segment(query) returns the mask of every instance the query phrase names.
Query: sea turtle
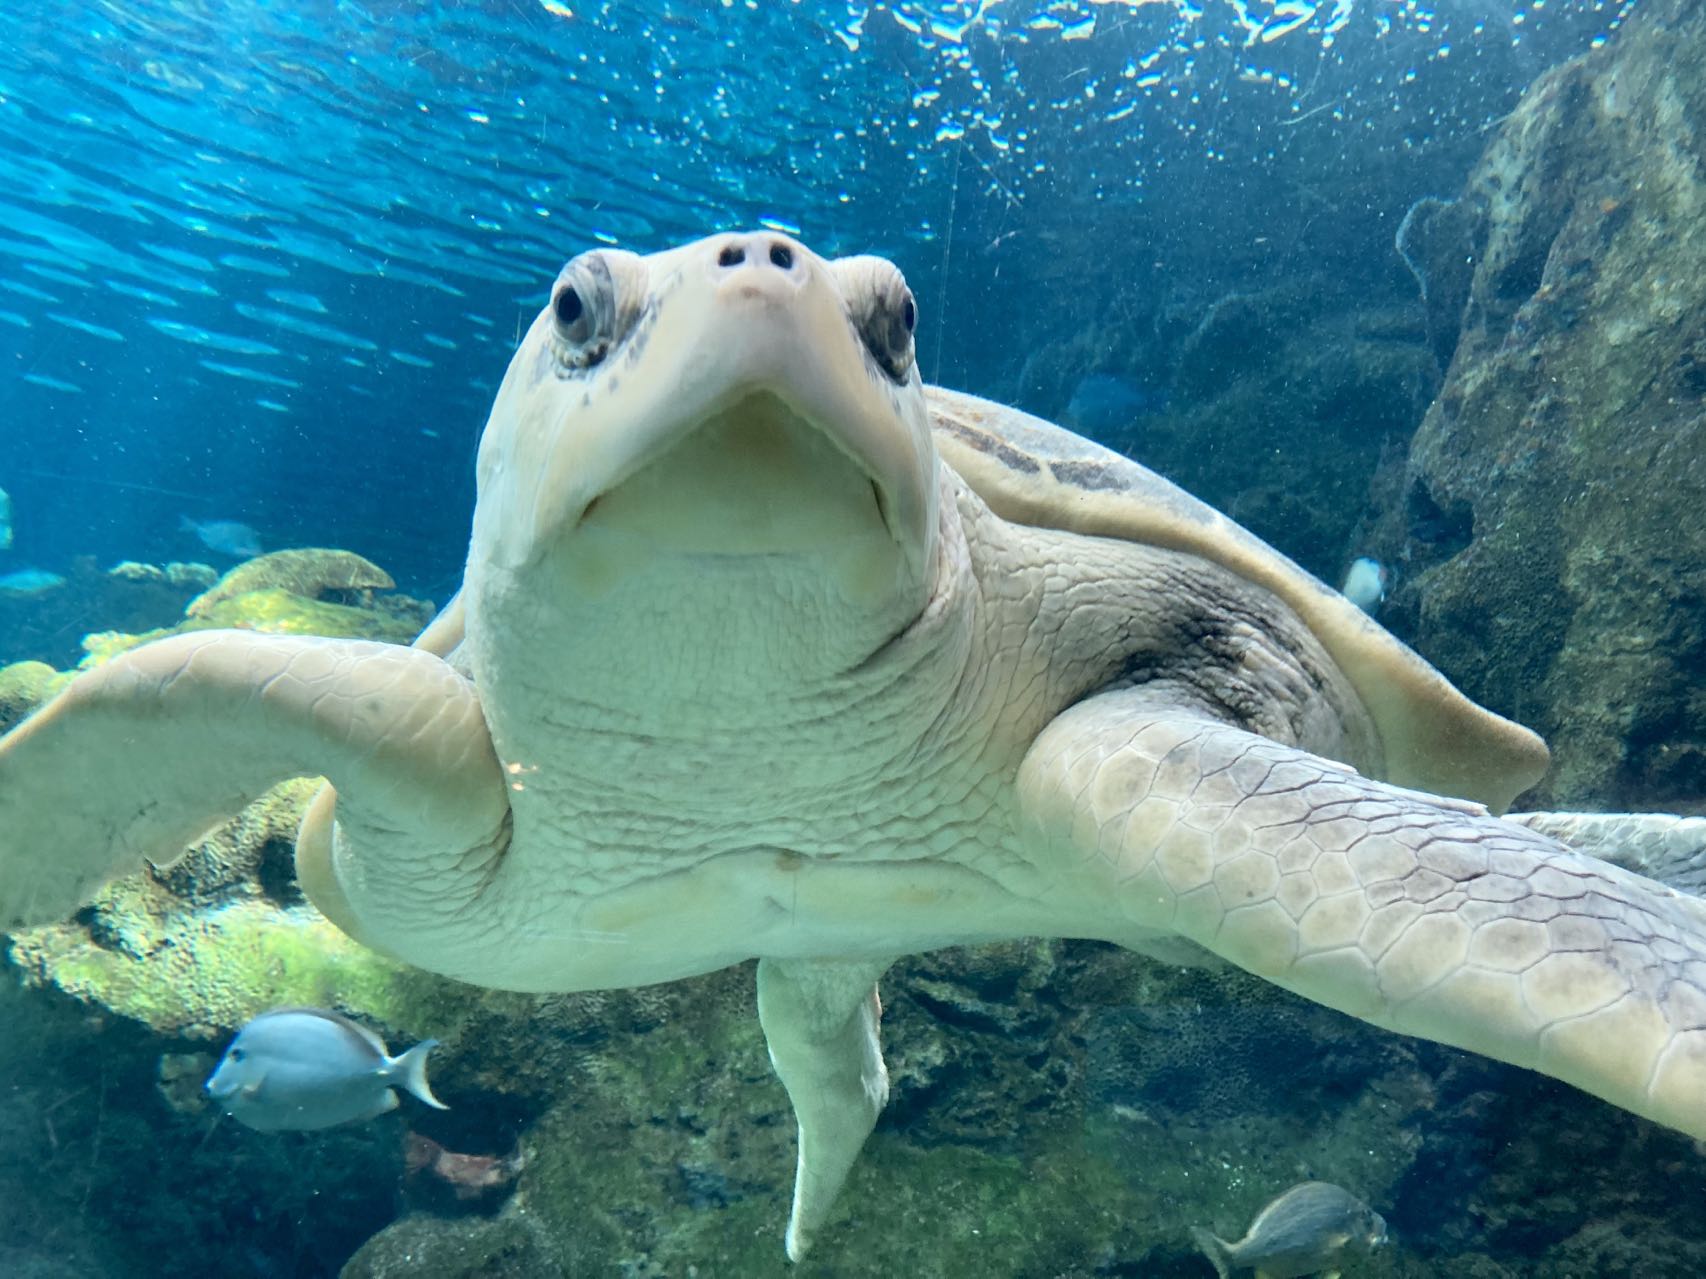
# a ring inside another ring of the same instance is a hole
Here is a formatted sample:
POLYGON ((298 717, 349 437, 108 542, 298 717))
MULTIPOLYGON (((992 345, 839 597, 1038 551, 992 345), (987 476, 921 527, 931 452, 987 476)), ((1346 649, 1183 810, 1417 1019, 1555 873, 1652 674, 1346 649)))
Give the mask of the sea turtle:
MULTIPOLYGON (((795 1196, 785 1247, 798 1258, 821 1223, 886 1098, 876 980, 897 955, 1027 934, 1095 938, 1158 954, 1207 951, 1308 997, 1376 1023, 1535 1068, 1658 1121, 1706 1138, 1706 909, 1697 900, 1494 815, 1543 775, 1548 752, 1536 735, 1475 705, 1353 605, 1231 522, 1125 458, 1034 417, 922 383, 914 358, 915 301, 897 267, 875 256, 824 260, 783 234, 717 234, 651 257, 603 248, 570 260, 510 363, 479 447, 477 504, 462 591, 413 647, 217 630, 161 639, 83 676, 0 743, 0 927, 62 917, 110 877, 160 862, 283 777, 327 776, 298 836, 297 874, 311 901, 359 941, 425 968, 488 987, 561 992, 670 981, 757 957, 758 1015, 800 1126, 795 1196)), ((1578 817, 1566 829, 1583 847, 1624 828, 1578 817)))

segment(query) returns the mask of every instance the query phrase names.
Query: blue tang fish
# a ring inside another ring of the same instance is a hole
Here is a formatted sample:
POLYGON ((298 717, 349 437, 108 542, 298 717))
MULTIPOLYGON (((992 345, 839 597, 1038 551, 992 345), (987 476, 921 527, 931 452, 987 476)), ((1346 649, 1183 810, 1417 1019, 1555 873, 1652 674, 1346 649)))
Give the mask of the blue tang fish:
POLYGON ((206 1084, 206 1091, 240 1122, 259 1131, 312 1130, 373 1118, 398 1106, 394 1087, 401 1087, 434 1108, 447 1109, 432 1094, 425 1073, 426 1057, 438 1041, 425 1040, 393 1058, 377 1035, 338 1013, 312 1008, 279 1008, 259 1015, 241 1029, 206 1084))

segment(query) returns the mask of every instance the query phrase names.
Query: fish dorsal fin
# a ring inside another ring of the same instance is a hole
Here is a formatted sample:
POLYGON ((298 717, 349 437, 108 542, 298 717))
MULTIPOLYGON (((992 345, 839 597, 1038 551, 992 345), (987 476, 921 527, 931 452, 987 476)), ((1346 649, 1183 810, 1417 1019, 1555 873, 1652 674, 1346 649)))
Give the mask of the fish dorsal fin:
POLYGON ((389 1056, 384 1043, 375 1032, 337 1011, 309 1006, 282 1006, 267 1011, 255 1020, 285 1015, 311 1016, 335 1025, 360 1041, 377 1056, 381 1063, 387 1061, 389 1056))

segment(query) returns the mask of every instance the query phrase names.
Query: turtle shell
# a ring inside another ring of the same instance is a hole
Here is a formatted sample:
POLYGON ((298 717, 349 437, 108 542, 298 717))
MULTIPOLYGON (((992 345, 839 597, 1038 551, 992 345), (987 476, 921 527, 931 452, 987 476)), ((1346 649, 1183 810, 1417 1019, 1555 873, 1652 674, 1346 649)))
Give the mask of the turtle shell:
POLYGON ((1375 724, 1384 755, 1384 779, 1394 784, 1478 801, 1499 813, 1544 775, 1550 755, 1535 733, 1473 703, 1428 663, 1335 590, 1217 511, 1127 457, 1032 415, 963 393, 928 386, 926 393, 939 454, 997 515, 1016 523, 1135 542, 1200 556, 1269 591, 1293 611, 1320 641, 1359 695, 1375 724))

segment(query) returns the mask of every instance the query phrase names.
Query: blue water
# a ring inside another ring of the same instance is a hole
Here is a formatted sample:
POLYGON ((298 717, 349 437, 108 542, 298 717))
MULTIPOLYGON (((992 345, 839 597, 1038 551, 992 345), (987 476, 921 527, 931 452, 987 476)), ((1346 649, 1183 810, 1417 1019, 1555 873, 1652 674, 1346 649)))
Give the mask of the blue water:
POLYGON ((413 588, 442 599, 455 584, 472 500, 471 450, 508 353, 564 258, 595 243, 651 250, 717 229, 761 224, 798 232, 819 252, 886 252, 906 269, 925 308, 920 355, 926 376, 1021 400, 1022 319, 1055 309, 1074 323, 1073 298, 1049 293, 1051 270, 1087 260, 1131 292, 1216 289, 1300 258, 1361 263, 1388 255, 1394 221, 1417 196, 1451 186, 1531 73, 1614 32, 1629 6, 1456 0, 1440 4, 1093 3, 1088 0, 887 4, 711 0, 619 5, 506 0, 461 4, 139 2, 72 7, 19 3, 0 10, 0 483, 14 497, 16 537, 0 566, 59 569, 72 560, 205 558, 179 517, 246 521, 269 547, 326 543, 363 550, 413 588))

